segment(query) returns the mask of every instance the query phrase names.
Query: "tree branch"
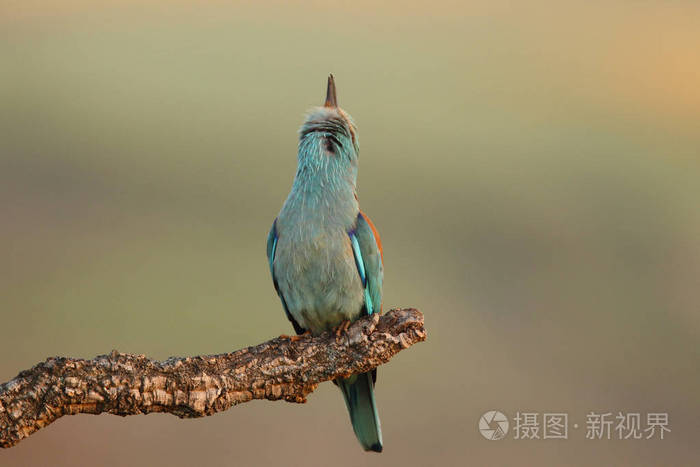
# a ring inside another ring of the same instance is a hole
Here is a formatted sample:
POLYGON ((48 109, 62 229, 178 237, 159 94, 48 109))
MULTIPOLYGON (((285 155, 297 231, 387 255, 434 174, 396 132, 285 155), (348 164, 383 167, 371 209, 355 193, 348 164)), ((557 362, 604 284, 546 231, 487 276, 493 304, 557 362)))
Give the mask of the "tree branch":
POLYGON ((422 314, 416 309, 396 309, 381 316, 375 315, 355 321, 344 334, 325 333, 317 337, 305 336, 293 339, 281 337, 231 353, 216 355, 180 358, 172 357, 162 362, 151 360, 142 355, 121 354, 115 350, 90 360, 55 357, 22 372, 14 379, 0 386, 0 447, 10 447, 64 415, 109 413, 122 416, 158 412, 170 413, 182 418, 205 417, 253 399, 281 400, 300 403, 322 382, 367 371, 387 362, 398 352, 426 338, 422 314))

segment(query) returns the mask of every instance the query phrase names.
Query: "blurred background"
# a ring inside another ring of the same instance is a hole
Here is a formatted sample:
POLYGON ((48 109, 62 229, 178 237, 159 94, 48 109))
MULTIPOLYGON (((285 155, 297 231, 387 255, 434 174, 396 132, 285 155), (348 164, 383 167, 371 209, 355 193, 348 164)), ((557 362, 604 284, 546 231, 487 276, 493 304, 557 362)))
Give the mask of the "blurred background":
POLYGON ((425 313, 428 339, 381 367, 377 391, 386 452, 366 455, 355 441, 339 390, 324 383, 305 405, 255 401, 206 419, 180 420, 170 415, 65 417, 0 455, 1 466, 246 465, 690 465, 700 457, 700 345, 700 5, 691 1, 587 1, 355 2, 81 1, 46 2, 5 0, 0 8, 0 330, 0 382, 53 355, 91 358, 115 349, 159 358, 231 351, 291 331, 272 286, 265 255, 266 234, 288 193, 295 172, 297 131, 307 109, 323 101, 327 73, 337 76, 339 102, 358 122, 361 145, 359 196, 381 233, 385 252, 385 307, 413 306, 425 313), (569 440, 485 440, 476 428, 480 415, 495 408, 513 419, 517 412, 564 412, 569 414, 569 440), (662 440, 586 440, 586 415, 590 412, 668 412, 670 433, 662 440))

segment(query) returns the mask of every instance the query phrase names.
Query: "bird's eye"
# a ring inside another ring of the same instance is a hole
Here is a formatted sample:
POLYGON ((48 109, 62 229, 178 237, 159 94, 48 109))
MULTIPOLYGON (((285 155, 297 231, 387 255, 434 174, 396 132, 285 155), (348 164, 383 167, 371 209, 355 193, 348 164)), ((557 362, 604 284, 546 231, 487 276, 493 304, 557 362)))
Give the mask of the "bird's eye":
POLYGON ((325 141, 325 148, 329 153, 336 154, 337 148, 341 147, 340 146, 340 143, 338 139, 334 136, 330 135, 326 135, 324 139, 325 141))

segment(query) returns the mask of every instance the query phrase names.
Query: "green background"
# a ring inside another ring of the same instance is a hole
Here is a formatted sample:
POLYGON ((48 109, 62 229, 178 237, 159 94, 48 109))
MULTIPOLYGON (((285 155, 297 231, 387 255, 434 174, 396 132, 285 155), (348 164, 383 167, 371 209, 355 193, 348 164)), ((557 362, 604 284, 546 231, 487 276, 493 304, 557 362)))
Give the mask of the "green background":
POLYGON ((254 401, 213 417, 182 421, 169 415, 65 417, 0 455, 0 465, 513 465, 687 465, 698 459, 700 427, 700 85, 700 6, 691 1, 537 1, 290 3, 158 1, 3 2, 0 18, 0 382, 52 355, 90 358, 114 349, 159 358, 231 351, 291 331, 272 286, 265 256, 266 235, 290 188, 296 165, 296 132, 307 109, 323 101, 327 73, 337 76, 339 102, 358 122, 361 145, 359 197, 383 236, 385 267, 385 307, 413 306, 425 313, 428 339, 382 366, 376 391, 386 443, 382 455, 364 454, 354 438, 340 393, 324 383, 305 405, 254 401), (479 416, 492 408, 506 412, 568 412, 569 440, 486 440, 476 430, 479 416), (585 440, 586 413, 593 412, 668 412, 672 431, 662 440, 585 440))

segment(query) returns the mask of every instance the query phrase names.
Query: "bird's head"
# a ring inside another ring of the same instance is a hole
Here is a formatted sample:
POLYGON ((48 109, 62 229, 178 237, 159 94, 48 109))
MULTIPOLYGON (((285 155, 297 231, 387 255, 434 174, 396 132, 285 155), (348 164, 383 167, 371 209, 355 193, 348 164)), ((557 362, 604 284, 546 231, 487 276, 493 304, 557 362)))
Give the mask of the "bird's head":
POLYGON ((326 157, 346 158, 350 162, 355 163, 359 153, 359 144, 356 127, 350 115, 338 106, 335 82, 332 73, 328 79, 326 98, 325 103, 320 107, 313 108, 309 113, 299 132, 300 155, 303 149, 326 157))

